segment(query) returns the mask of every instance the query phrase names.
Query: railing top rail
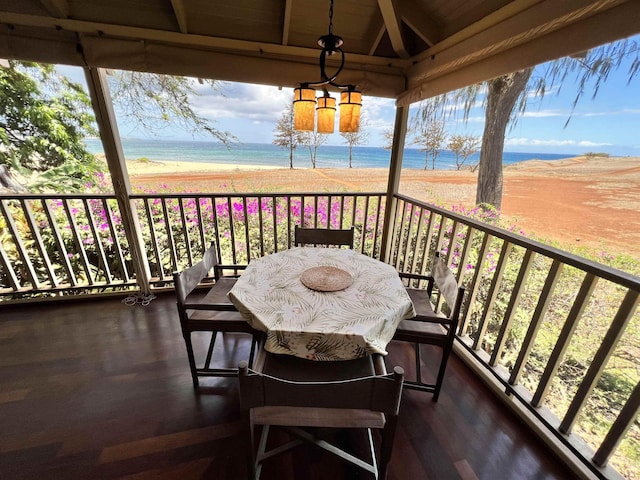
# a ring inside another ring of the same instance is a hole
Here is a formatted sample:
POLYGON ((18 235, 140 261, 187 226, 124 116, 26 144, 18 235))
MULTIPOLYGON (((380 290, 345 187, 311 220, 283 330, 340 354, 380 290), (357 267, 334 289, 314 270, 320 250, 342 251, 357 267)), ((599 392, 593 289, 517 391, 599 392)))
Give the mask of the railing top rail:
POLYGON ((114 193, 107 194, 97 193, 84 194, 78 193, 71 194, 63 193, 55 193, 29 193, 25 194, 21 193, 13 193, 9 194, 5 193, 0 193, 0 200, 24 200, 57 199, 112 199, 116 198, 114 193))
MULTIPOLYGON (((386 192, 285 192, 263 193, 239 193, 235 192, 219 193, 213 193, 193 192, 191 193, 164 193, 142 194, 132 194, 129 198, 136 199, 173 198, 247 198, 270 197, 285 197, 316 196, 320 197, 333 196, 335 197, 340 196, 348 197, 359 196, 386 196, 386 192)), ((0 193, 0 200, 17 200, 24 199, 28 200, 49 199, 111 199, 115 198, 115 194, 111 193, 72 194, 58 193, 14 193, 8 194, 4 193, 0 193)))
POLYGON ((249 193, 230 192, 226 193, 188 193, 156 194, 132 194, 129 198, 136 199, 149 199, 165 197, 170 198, 249 198, 272 197, 299 197, 303 196, 307 197, 312 196, 325 197, 330 196, 337 197, 341 196, 345 197, 362 196, 386 196, 385 192, 284 192, 262 193, 249 193))
POLYGON ((478 230, 484 231, 509 242, 560 261, 564 263, 618 284, 635 291, 640 291, 640 277, 596 262, 522 236, 508 231, 504 229, 487 224, 437 206, 408 197, 397 193, 395 197, 406 202, 411 203, 434 212, 467 224, 478 230))

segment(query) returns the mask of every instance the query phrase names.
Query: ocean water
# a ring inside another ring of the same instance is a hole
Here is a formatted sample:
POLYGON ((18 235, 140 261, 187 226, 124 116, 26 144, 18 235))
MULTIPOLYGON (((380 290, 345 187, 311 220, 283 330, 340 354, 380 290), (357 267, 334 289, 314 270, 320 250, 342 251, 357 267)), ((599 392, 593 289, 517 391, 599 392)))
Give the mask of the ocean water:
MULTIPOLYGON (((278 166, 289 167, 289 151, 270 144, 245 143, 235 144, 229 149, 220 143, 200 141, 176 141, 170 140, 122 138, 122 144, 126 160, 133 160, 144 157, 150 160, 159 160, 212 163, 278 166)), ((367 147, 359 146, 353 148, 352 167, 357 168, 388 168, 390 164, 390 151, 377 147, 367 147)), ((347 168, 349 164, 349 150, 347 146, 333 146, 323 145, 318 148, 316 159, 316 168, 347 168)), ((574 156, 569 154, 503 152, 503 166, 532 159, 547 160, 555 160, 574 156)), ((404 152, 403 161, 403 168, 423 169, 425 165, 425 153, 408 147, 404 152)), ((311 168, 310 154, 306 148, 298 147, 294 154, 293 167, 298 168, 311 168)), ((436 160, 436 169, 455 170, 455 158, 454 153, 444 150, 436 160)), ((90 153, 104 153, 100 139, 90 138, 84 140, 90 153)), ((477 164, 479 153, 467 159, 467 164, 477 164)), ((427 167, 431 169, 431 159, 427 167)))

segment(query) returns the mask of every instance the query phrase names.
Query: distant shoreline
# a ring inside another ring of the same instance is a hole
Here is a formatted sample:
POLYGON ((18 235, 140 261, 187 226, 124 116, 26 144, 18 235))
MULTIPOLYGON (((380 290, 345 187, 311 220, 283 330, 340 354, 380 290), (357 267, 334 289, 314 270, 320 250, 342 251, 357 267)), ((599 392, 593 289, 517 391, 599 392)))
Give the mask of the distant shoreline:
MULTIPOLYGON (((128 160, 191 162, 195 163, 228 165, 231 169, 239 165, 249 165, 253 167, 271 166, 275 167, 290 168, 289 150, 272 144, 245 143, 235 144, 230 148, 217 143, 209 142, 158 140, 123 139, 122 144, 124 156, 128 160)), ((381 147, 355 146, 351 152, 347 146, 323 145, 318 148, 315 163, 318 168, 339 168, 348 167, 350 154, 353 168, 388 168, 390 164, 391 152, 381 147)), ((546 160, 556 160, 576 156, 569 154, 503 152, 503 164, 507 165, 533 159, 546 160)), ((404 168, 424 169, 426 158, 425 153, 413 148, 405 148, 403 158, 404 168)), ((437 170, 455 170, 457 161, 454 153, 444 149, 436 159, 435 166, 437 170)), ((293 159, 294 168, 312 168, 309 150, 300 145, 294 152, 293 159)), ((102 145, 99 141, 86 141, 87 149, 94 154, 104 155, 102 145)), ((477 153, 467 159, 466 165, 476 165, 480 157, 477 153)), ((430 158, 428 167, 432 166, 430 158)))
MULTIPOLYGON (((200 173, 215 172, 246 171, 279 170, 289 170, 289 166, 240 164, 236 164, 213 162, 206 162, 138 159, 126 161, 127 170, 130 175, 147 175, 170 174, 200 173)), ((544 160, 532 159, 503 166, 507 169, 520 169, 535 165, 546 165, 552 164, 559 166, 564 162, 579 163, 584 157, 577 156, 554 160, 544 160)), ((439 169, 426 169, 430 172, 439 174, 450 174, 456 172, 467 172, 472 173, 468 167, 461 170, 439 169)), ((295 170, 336 170, 336 167, 319 167, 315 169, 307 166, 295 166, 295 170)), ((346 166, 337 169, 343 168, 347 170, 367 170, 385 168, 381 167, 355 167, 350 169, 346 166)), ((403 167, 403 170, 424 170, 424 168, 403 167)), ((592 160, 603 160, 603 156, 592 160)), ((609 156, 605 160, 612 160, 609 156)), ((99 157, 104 157, 98 154, 99 157)))

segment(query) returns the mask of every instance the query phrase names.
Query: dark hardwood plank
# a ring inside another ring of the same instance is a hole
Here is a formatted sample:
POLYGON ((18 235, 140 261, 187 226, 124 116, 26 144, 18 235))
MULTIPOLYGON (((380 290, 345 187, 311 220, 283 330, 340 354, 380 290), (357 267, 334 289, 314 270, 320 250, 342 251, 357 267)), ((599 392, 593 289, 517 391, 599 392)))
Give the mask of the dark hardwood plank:
MULTIPOLYGON (((117 298, 0 307, 0 479, 86 479, 90 478, 161 479, 232 479, 246 478, 235 379, 208 378, 200 394, 193 391, 173 294, 163 294, 146 306, 126 306, 117 298)), ((430 394, 407 390, 403 395, 399 425, 389 479, 508 479, 565 480, 573 477, 518 419, 506 412, 472 373, 454 357, 450 364, 440 400, 432 403, 430 394)), ((262 479, 346 479, 371 478, 329 455, 307 446, 266 463, 262 479)), ((225 335, 214 361, 233 366, 248 355, 249 341, 245 335, 225 335)), ((403 343, 391 343, 388 365, 401 364, 411 376, 414 353, 403 343)), ((357 450, 363 445, 359 432, 339 435, 340 442, 357 450)), ((435 360, 436 350, 423 346, 425 364, 435 360)), ((209 339, 194 339, 196 348, 202 353, 209 339)))

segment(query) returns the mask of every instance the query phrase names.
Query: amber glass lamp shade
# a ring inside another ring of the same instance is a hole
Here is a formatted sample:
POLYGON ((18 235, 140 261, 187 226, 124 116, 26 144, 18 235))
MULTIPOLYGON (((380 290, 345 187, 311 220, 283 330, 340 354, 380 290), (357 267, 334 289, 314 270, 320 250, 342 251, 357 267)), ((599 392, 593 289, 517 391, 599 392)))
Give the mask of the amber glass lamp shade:
POLYGON ((294 99, 293 103, 294 107, 294 129, 300 131, 314 131, 315 109, 316 100, 315 95, 315 91, 313 88, 303 87, 294 88, 294 99))
POLYGON ((316 109, 317 113, 317 133, 329 134, 334 132, 335 115, 336 107, 336 99, 330 96, 323 96, 317 98, 318 105, 316 109))
POLYGON ((351 133, 358 132, 360 123, 361 101, 361 92, 354 90, 351 90, 341 93, 340 112, 340 133, 351 133))

